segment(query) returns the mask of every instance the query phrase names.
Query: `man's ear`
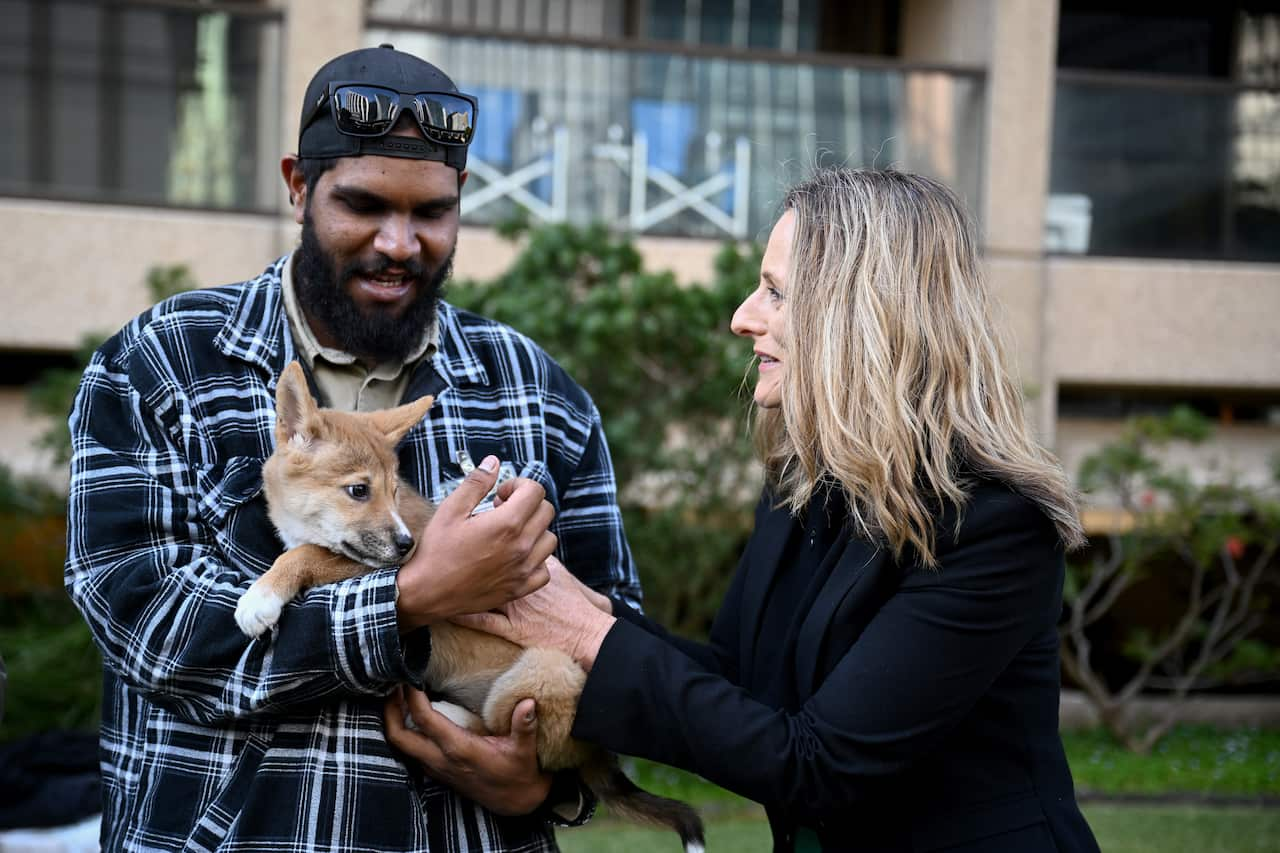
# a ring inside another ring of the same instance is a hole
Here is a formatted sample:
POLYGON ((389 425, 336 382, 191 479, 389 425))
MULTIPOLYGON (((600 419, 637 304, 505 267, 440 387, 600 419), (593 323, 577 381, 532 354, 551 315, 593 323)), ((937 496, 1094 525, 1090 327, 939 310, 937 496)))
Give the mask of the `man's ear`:
POLYGON ((281 159, 281 171, 289 194, 290 204, 293 209, 295 223, 302 224, 305 216, 307 191, 306 181, 303 175, 303 171, 299 166, 299 159, 297 155, 290 154, 281 159))
POLYGON ((276 434, 277 446, 293 442, 310 443, 316 436, 318 406, 309 391, 303 371, 299 362, 295 361, 287 365, 280 377, 276 391, 276 434))

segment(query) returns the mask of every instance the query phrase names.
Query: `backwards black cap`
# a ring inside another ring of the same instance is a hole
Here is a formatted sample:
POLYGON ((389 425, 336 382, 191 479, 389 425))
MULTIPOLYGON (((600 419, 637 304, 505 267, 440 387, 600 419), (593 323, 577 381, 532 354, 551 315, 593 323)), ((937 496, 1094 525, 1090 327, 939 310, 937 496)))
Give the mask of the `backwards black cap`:
POLYGON ((441 161, 460 171, 466 167, 467 146, 444 146, 419 136, 356 137, 341 133, 327 114, 331 106, 327 103, 317 113, 316 106, 326 97, 329 83, 361 83, 381 86, 407 93, 435 91, 454 93, 458 91, 452 80, 437 67, 413 55, 397 50, 390 44, 360 49, 343 54, 329 61, 316 72, 307 87, 302 108, 298 152, 300 157, 330 157, 374 155, 441 161))

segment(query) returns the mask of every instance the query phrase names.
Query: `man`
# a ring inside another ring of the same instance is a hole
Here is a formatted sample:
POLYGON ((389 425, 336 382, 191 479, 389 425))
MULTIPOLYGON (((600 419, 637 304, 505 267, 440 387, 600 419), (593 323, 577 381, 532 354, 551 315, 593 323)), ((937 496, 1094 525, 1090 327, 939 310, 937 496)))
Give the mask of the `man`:
POLYGON ((620 523, 611 464, 597 413, 588 396, 541 350, 509 328, 454 309, 439 298, 453 255, 475 105, 436 67, 385 45, 341 55, 320 69, 305 93, 297 156, 284 157, 282 169, 302 236, 300 247, 249 282, 178 296, 143 313, 103 346, 86 371, 71 418, 73 449, 66 583, 104 655, 105 667, 101 759, 104 782, 103 849, 444 850, 554 850, 550 819, 584 819, 591 809, 573 783, 543 775, 535 765, 533 702, 520 703, 509 738, 480 738, 433 717, 429 733, 443 748, 433 766, 408 765, 387 746, 382 729, 384 699, 401 682, 420 687, 434 621, 495 606, 546 582, 545 558, 554 551, 596 589, 635 602, 640 592, 620 523), (272 449, 273 389, 284 366, 300 359, 320 400, 333 407, 366 411, 433 393, 437 402, 401 448, 402 474, 441 505, 409 563, 308 591, 286 607, 275 630, 251 642, 232 618, 238 598, 282 550, 264 511, 260 466, 272 449), (472 514, 497 482, 499 458, 521 476, 504 483, 498 507, 472 514))

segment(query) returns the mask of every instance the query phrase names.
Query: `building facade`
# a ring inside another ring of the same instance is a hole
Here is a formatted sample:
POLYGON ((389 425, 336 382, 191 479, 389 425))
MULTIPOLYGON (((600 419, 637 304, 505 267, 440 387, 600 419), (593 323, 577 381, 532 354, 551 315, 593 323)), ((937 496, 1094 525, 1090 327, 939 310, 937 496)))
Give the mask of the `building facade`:
MULTIPOLYGON (((10 260, 0 271, 9 309, 0 313, 0 458, 20 472, 59 477, 31 442, 43 427, 27 413, 23 386, 43 367, 64 362, 86 332, 112 330, 147 305, 146 270, 157 264, 186 264, 204 285, 242 280, 291 248, 296 238, 279 172, 280 155, 294 148, 303 88, 321 62, 348 49, 388 42, 438 63, 481 103, 455 273, 466 278, 494 276, 515 254, 491 226, 518 211, 536 221, 604 222, 635 233, 651 267, 671 267, 685 281, 705 280, 724 239, 764 239, 785 186, 817 164, 890 165, 937 175, 962 193, 980 221, 987 269, 1012 337, 1038 429, 1073 472, 1085 453, 1116 433, 1126 416, 1189 402, 1219 423, 1215 441, 1186 460, 1261 478, 1280 443, 1280 20, 1268 3, 1162 4, 1082 0, 564 0, 0 0, 0 97, 9 106, 10 132, 0 136, 0 232, 10 260)), ((1093 507, 1092 527, 1111 524, 1104 507, 1093 507)))

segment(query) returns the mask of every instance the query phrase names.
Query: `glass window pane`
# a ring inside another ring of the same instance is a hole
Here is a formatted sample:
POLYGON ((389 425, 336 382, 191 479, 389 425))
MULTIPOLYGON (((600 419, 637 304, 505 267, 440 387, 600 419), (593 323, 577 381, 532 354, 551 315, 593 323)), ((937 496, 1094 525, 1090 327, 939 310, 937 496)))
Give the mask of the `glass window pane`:
MULTIPOLYGON (((783 188, 818 165, 893 166, 932 174, 955 186, 976 212, 981 175, 983 82, 980 76, 875 68, 837 67, 529 43, 485 37, 434 36, 420 31, 377 29, 366 33, 367 45, 388 41, 411 53, 436 58, 462 88, 480 99, 475 142, 469 161, 473 170, 463 201, 464 221, 476 224, 496 223, 516 211, 516 200, 485 189, 505 176, 528 169, 521 204, 553 202, 555 146, 562 145, 568 165, 563 176, 564 218, 581 223, 596 221, 657 234, 724 237, 745 218, 745 236, 762 238, 775 217, 783 188), (745 201, 735 210, 734 187, 746 187, 745 201), (637 165, 646 179, 632 180, 637 165), (632 147, 643 137, 644 150, 632 147)), ((539 216, 552 217, 550 209, 536 208, 539 216)))
POLYGON ((268 209, 275 206, 277 179, 269 168, 280 154, 279 24, 275 17, 126 3, 90 3, 72 0, 0 0, 0 22, 6 60, 0 68, 0 94, 9 106, 10 128, 0 145, 0 166, 0 192, 67 199, 241 209, 268 209))
POLYGON ((1046 218, 1047 250, 1101 255, 1280 260, 1280 128, 1280 93, 1207 86, 1155 85, 1060 79, 1056 93, 1049 201, 1046 218))

